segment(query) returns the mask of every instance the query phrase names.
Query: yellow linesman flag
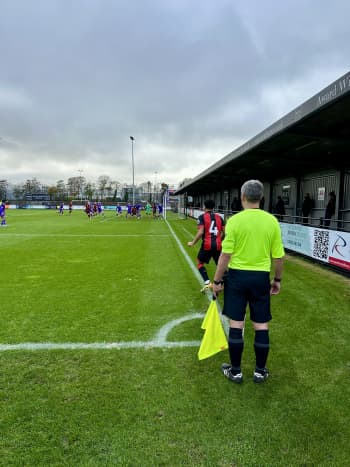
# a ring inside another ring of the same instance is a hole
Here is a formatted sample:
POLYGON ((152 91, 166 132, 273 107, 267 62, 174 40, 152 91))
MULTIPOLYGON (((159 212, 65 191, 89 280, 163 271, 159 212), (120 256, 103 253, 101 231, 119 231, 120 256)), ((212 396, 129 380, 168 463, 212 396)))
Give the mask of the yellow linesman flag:
POLYGON ((198 359, 201 360, 209 357, 215 354, 228 348, 227 340, 220 318, 217 306, 216 300, 212 300, 202 324, 201 328, 206 330, 205 331, 198 353, 198 359))

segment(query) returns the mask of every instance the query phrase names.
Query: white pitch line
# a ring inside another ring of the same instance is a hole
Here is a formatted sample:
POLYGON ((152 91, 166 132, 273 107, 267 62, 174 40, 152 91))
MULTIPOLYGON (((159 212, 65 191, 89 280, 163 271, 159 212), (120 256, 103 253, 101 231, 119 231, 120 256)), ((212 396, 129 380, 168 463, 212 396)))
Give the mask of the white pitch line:
POLYGON ((101 342, 91 343, 54 343, 50 342, 44 343, 29 343, 31 342, 15 344, 0 344, 0 352, 22 350, 32 351, 43 350, 95 350, 123 349, 142 348, 146 349, 149 348, 170 348, 193 347, 199 347, 200 341, 163 342, 151 341, 142 342, 134 341, 130 341, 128 342, 117 342, 105 343, 101 342))
POLYGON ((193 313, 195 314, 185 316, 178 319, 172 321, 163 326, 158 333, 155 338, 155 342, 156 341, 160 343, 168 344, 167 340, 167 336, 172 329, 178 325, 183 323, 184 322, 194 319, 201 319, 205 316, 204 315, 203 313, 193 313))
POLYGON ((187 228, 182 227, 183 231, 185 231, 189 236, 191 239, 193 237, 193 233, 192 233, 186 229, 187 228))
POLYGON ((165 220, 166 223, 170 231, 178 245, 185 258, 191 269, 198 281, 201 286, 202 284, 202 279, 197 269, 193 263, 192 260, 187 253, 184 248, 174 231, 167 220, 165 220))
POLYGON ((173 328, 182 323, 190 320, 203 318, 205 314, 199 313, 194 313, 189 315, 173 320, 162 327, 155 337, 149 341, 144 342, 140 341, 118 342, 73 343, 72 342, 64 343, 55 343, 51 342, 37 343, 25 342, 27 343, 9 344, 0 344, 0 352, 22 350, 32 351, 45 350, 99 350, 143 348, 145 349, 156 348, 171 348, 194 347, 199 347, 200 343, 199 341, 186 341, 174 342, 166 340, 169 333, 173 328))
MULTIPOLYGON (((178 245, 186 260, 198 281, 202 286, 203 280, 200 274, 197 269, 194 265, 190 257, 184 248, 179 239, 167 220, 165 220, 167 224, 169 229, 178 245)), ((218 311, 219 309, 220 318, 226 334, 228 337, 229 329, 229 320, 226 316, 222 314, 219 304, 217 302, 218 311)), ((205 294, 210 302, 212 299, 212 292, 208 289, 205 294)))

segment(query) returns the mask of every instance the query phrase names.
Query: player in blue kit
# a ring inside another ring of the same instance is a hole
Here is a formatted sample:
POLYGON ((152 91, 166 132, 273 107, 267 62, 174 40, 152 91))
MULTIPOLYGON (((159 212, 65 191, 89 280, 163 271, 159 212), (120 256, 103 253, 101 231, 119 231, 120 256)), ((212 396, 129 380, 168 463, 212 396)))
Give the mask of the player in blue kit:
POLYGON ((132 216, 132 207, 131 203, 128 203, 127 206, 126 218, 128 218, 128 216, 132 216))
POLYGON ((163 208, 162 204, 158 204, 158 220, 163 218, 163 208))
POLYGON ((103 207, 101 202, 98 202, 97 205, 97 209, 98 215, 100 215, 104 216, 103 207))
POLYGON ((3 200, 0 206, 0 213, 1 225, 2 227, 7 226, 6 221, 6 206, 4 201, 3 200))
POLYGON ((118 203, 116 207, 116 215, 118 216, 122 215, 122 208, 119 203, 118 203))

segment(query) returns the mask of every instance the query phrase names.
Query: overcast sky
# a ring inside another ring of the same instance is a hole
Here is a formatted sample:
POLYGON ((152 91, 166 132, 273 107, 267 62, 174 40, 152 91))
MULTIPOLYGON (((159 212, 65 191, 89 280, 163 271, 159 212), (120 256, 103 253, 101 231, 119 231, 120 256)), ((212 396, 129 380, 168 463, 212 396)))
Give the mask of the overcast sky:
POLYGON ((162 0, 0 0, 0 179, 16 182, 35 177, 44 183, 55 184, 57 180, 82 175, 93 182, 101 174, 123 183, 132 181, 131 143, 129 136, 134 136, 135 183, 154 181, 174 184, 197 175, 349 70, 349 32, 350 4, 349 0, 162 0))

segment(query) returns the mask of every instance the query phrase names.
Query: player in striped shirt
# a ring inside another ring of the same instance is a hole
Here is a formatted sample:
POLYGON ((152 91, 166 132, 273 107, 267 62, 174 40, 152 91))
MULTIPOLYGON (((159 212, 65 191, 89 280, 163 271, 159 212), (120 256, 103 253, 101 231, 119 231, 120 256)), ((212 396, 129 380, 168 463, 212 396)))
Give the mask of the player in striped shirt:
POLYGON ((191 247, 195 245, 199 239, 203 240, 197 256, 197 268, 204 282, 204 286, 201 290, 202 292, 211 287, 212 287, 205 265, 209 263, 211 257, 217 265, 221 250, 221 243, 224 236, 225 223, 221 216, 213 211, 215 204, 213 200, 206 200, 204 203, 205 212, 199 216, 197 221, 198 229, 197 233, 192 241, 188 242, 188 246, 191 247))

